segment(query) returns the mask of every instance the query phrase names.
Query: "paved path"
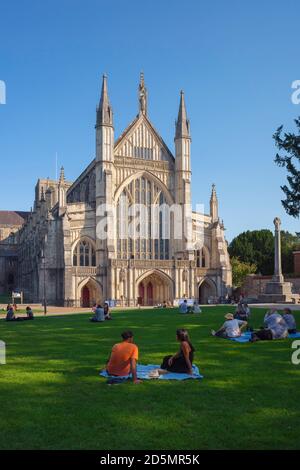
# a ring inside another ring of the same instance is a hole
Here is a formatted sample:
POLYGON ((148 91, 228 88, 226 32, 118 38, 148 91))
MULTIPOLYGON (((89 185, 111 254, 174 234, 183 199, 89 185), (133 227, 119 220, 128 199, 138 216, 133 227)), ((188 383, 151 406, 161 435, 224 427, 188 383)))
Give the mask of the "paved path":
MULTIPOLYGON (((47 316, 54 316, 74 314, 80 314, 84 313, 92 315, 92 311, 88 308, 70 307, 65 307, 47 306, 47 316)), ((293 310, 300 311, 300 305, 290 304, 249 304, 249 308, 262 308, 266 309, 275 308, 279 310, 282 310, 287 307, 293 310)), ((31 305, 35 316, 40 317, 44 317, 43 306, 40 304, 31 305)), ((6 314, 6 305, 2 304, 0 306, 0 318, 4 318, 6 314)), ((138 307, 116 307, 114 310, 120 311, 125 310, 129 310, 138 309, 138 307)), ((205 305, 205 307, 209 307, 213 308, 219 305, 205 305)), ((146 309, 150 309, 154 307, 140 307, 141 310, 146 309)), ((27 305, 25 305, 18 308, 25 309, 27 305)), ((21 316, 26 315, 23 313, 19 314, 21 316)), ((229 309, 233 305, 228 305, 229 309)), ((16 312, 17 317, 18 316, 18 312, 16 312)))

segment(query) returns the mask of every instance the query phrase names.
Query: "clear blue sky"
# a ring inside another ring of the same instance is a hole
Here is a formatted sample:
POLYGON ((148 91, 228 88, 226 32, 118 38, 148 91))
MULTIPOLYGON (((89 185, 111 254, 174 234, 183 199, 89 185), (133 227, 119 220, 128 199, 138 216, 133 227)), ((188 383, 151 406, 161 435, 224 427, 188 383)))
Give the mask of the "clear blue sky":
POLYGON ((32 204, 37 177, 55 177, 55 153, 58 152, 59 165, 64 165, 67 179, 75 179, 94 156, 94 136, 95 108, 99 98, 102 72, 109 75, 109 93, 114 112, 116 138, 137 113, 137 87, 140 70, 144 70, 149 99, 149 117, 173 151, 174 123, 178 108, 180 89, 184 88, 192 134, 193 202, 208 205, 211 183, 216 183, 221 215, 227 228, 227 239, 247 229, 272 228, 273 217, 278 214, 283 220, 283 228, 291 231, 300 230, 299 220, 287 216, 282 209, 280 184, 285 183, 285 170, 276 167, 273 161, 276 151, 272 138, 273 132, 281 123, 293 130, 293 119, 300 114, 300 107, 291 103, 291 83, 300 78, 299 57, 300 51, 299 30, 300 4, 298 0, 241 1, 161 0, 136 1, 112 0, 48 0, 42 1, 0 0, 0 79, 7 83, 7 105, 0 105, 1 209, 28 210, 32 204))

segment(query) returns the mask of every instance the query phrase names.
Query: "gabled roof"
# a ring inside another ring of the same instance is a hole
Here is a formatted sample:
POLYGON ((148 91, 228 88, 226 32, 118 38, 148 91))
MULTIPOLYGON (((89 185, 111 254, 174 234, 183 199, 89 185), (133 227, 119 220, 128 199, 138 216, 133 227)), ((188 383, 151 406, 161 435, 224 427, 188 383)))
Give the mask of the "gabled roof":
POLYGON ((174 156, 164 141, 145 114, 140 113, 129 125, 115 142, 114 149, 116 155, 138 157, 134 153, 134 145, 138 151, 138 149, 146 149, 155 151, 160 153, 159 158, 154 158, 148 157, 148 159, 161 159, 174 161, 174 156), (142 130, 142 132, 138 131, 142 130))

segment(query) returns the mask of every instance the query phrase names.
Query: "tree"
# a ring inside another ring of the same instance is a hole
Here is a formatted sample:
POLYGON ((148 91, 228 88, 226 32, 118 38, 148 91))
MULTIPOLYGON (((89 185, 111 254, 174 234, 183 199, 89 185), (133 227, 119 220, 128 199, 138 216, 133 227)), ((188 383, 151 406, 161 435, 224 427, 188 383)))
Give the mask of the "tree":
MULTIPOLYGON (((263 230, 247 231, 242 233, 233 239, 229 246, 228 250, 231 257, 238 258, 240 262, 256 266, 257 270, 256 272, 265 275, 272 275, 274 272, 274 235, 270 230, 262 229, 263 230)), ((299 237, 287 231, 281 231, 281 243, 282 267, 283 273, 293 273, 293 252, 299 248, 299 237)))
POLYGON ((257 268, 255 264, 246 263, 239 260, 239 258, 233 257, 231 258, 233 285, 236 288, 241 287, 243 284, 247 275, 252 274, 256 272, 257 268))
POLYGON ((283 126, 279 127, 273 136, 277 148, 286 152, 286 154, 282 156, 277 153, 274 161, 278 166, 286 168, 288 174, 287 178, 288 184, 280 187, 285 194, 286 198, 281 201, 286 212, 293 217, 299 217, 300 211, 300 170, 299 166, 300 162, 300 115, 299 118, 294 120, 296 125, 297 130, 299 133, 298 135, 291 133, 285 133, 282 138, 282 132, 283 126))
POLYGON ((294 269, 293 255, 293 251, 298 250, 299 246, 299 237, 290 233, 287 231, 281 231, 281 245, 282 265, 282 269, 283 273, 292 273, 294 269))
POLYGON ((238 258, 241 262, 256 265, 257 271, 258 272, 264 275, 271 275, 274 271, 274 238, 273 234, 270 230, 264 229, 263 230, 247 231, 240 234, 232 240, 229 246, 229 253, 231 257, 238 258))

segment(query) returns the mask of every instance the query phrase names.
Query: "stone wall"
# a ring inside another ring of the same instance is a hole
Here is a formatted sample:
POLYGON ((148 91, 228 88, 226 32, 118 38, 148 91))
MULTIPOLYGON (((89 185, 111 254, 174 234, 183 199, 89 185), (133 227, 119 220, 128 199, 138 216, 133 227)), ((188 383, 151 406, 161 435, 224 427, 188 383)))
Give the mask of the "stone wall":
MULTIPOLYGON (((249 298, 257 299, 261 295, 265 293, 266 284, 272 280, 272 276, 264 276, 251 274, 247 276, 243 286, 242 291, 246 297, 251 297, 249 298)), ((300 294, 300 277, 296 277, 290 278, 286 277, 284 280, 292 284, 292 294, 300 294)))
POLYGON ((300 276, 300 251, 295 251, 294 253, 293 251, 294 261, 294 273, 300 276))

